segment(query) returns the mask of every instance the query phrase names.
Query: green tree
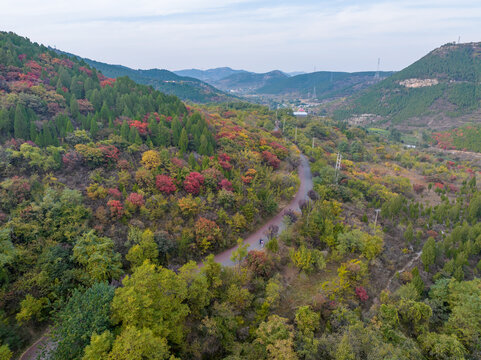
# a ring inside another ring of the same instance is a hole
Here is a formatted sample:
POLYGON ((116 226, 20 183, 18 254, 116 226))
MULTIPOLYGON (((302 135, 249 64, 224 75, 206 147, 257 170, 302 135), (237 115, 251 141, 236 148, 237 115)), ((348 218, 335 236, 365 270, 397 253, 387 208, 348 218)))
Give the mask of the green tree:
POLYGON ((89 131, 90 131, 91 136, 94 138, 96 137, 99 130, 98 124, 96 118, 92 118, 89 131))
POLYGON ((412 243, 412 242, 414 238, 414 234, 413 227, 412 223, 409 223, 404 233, 404 238, 407 244, 408 243, 412 243))
POLYGON ((319 328, 320 324, 320 314, 314 311, 308 306, 300 306, 296 312, 295 318, 297 326, 300 332, 306 335, 313 334, 319 328))
POLYGON ((12 358, 13 354, 14 353, 10 350, 8 345, 7 344, 1 345, 1 342, 0 345, 0 360, 9 360, 12 358))
POLYGON ((114 288, 104 283, 97 283, 84 292, 76 289, 65 307, 57 315, 53 332, 54 339, 57 343, 53 356, 53 360, 81 359, 84 347, 88 344, 92 333, 102 333, 110 328, 110 309, 112 300, 114 296, 114 288))
POLYGON ((349 341, 347 334, 344 334, 340 342, 338 343, 336 351, 335 360, 356 360, 356 357, 352 346, 349 341))
POLYGON ((70 101, 70 112, 73 118, 78 118, 79 114, 79 106, 76 98, 74 97, 72 97, 70 101))
POLYGON ((106 359, 112 347, 112 344, 114 340, 114 337, 110 331, 107 330, 99 335, 95 332, 91 336, 90 344, 86 346, 82 360, 102 360, 106 359))
POLYGON ((174 117, 174 118, 171 123, 172 136, 174 145, 178 146, 179 145, 180 135, 181 137, 182 126, 180 122, 177 117, 174 117))
POLYGON ((271 315, 267 321, 261 323, 256 331, 256 342, 262 345, 265 352, 265 358, 271 360, 283 359, 286 360, 296 360, 298 358, 294 350, 294 340, 293 342, 294 335, 292 326, 287 324, 287 319, 280 317, 277 315, 271 315))
POLYGON ((129 125, 126 120, 124 120, 121 127, 121 135, 124 140, 127 141, 129 140, 129 131, 130 133, 129 125))
POLYGON ((0 274, 6 270, 5 266, 12 263, 16 256, 17 251, 11 240, 11 229, 7 228, 2 228, 4 229, 0 229, 0 274))
POLYGON ((10 135, 11 131, 11 122, 7 111, 3 109, 0 109, 0 133, 4 135, 10 135))
POLYGON ((80 264, 84 266, 88 275, 88 282, 103 281, 118 277, 122 274, 121 265, 121 261, 120 254, 113 251, 114 243, 110 238, 104 237, 99 237, 94 234, 94 230, 91 231, 83 235, 76 243, 73 249, 73 258, 80 264))
POLYGON ((16 107, 15 111, 14 122, 14 138, 19 139, 29 140, 29 132, 30 126, 25 108, 19 103, 16 107))
POLYGON ((20 306, 21 304, 21 309, 19 313, 17 313, 16 318, 20 324, 25 322, 33 318, 39 321, 43 320, 42 313, 44 309, 48 304, 48 299, 44 297, 39 299, 35 298, 29 294, 27 294, 24 300, 21 301, 20 306))
POLYGON ((421 259, 424 266, 425 271, 429 272, 429 270, 430 266, 434 264, 436 259, 436 244, 434 238, 431 237, 430 236, 424 245, 422 250, 421 259))
POLYGON ((466 351, 464 347, 455 336, 451 335, 434 333, 435 332, 429 332, 419 337, 419 341, 422 349, 427 358, 431 360, 449 360, 451 359, 464 360, 465 358, 466 351))
POLYGON ((138 329, 132 326, 126 326, 115 341, 111 352, 108 357, 109 360, 161 360, 170 358, 169 348, 166 339, 155 335, 153 331, 147 328, 138 329))
POLYGON ((201 135, 200 138, 200 145, 198 149, 199 154, 204 155, 208 155, 209 153, 209 146, 207 138, 203 135, 201 135))
POLYGON ((154 239, 154 235, 150 230, 146 230, 142 235, 141 239, 139 243, 132 246, 126 256, 126 258, 132 265, 132 267, 136 267, 142 265, 145 260, 149 260, 153 263, 156 263, 159 253, 157 245, 154 239))
POLYGON ((187 151, 189 142, 187 132, 183 127, 179 140, 179 144, 178 144, 181 154, 185 154, 187 151))
POLYGON ((172 271, 162 267, 158 267, 147 261, 135 269, 131 276, 124 277, 123 287, 117 289, 115 295, 112 306, 114 323, 121 323, 124 328, 128 326, 151 329, 155 336, 164 337, 176 344, 181 344, 184 336, 184 321, 189 312, 189 308, 184 302, 187 297, 187 283, 172 271))

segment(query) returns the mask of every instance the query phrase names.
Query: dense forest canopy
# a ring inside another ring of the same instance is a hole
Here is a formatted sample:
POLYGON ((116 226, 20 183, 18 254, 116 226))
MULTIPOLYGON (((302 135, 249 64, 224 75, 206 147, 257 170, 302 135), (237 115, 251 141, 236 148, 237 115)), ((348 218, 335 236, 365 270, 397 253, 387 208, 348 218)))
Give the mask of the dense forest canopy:
POLYGON ((388 137, 324 118, 310 117, 295 119, 288 110, 273 112, 262 106, 243 103, 192 107, 128 78, 109 79, 81 61, 58 54, 12 33, 0 34, 0 360, 14 357, 44 334, 50 359, 226 359, 307 359, 479 359, 481 355, 481 323, 476 315, 481 311, 481 192, 478 187, 480 164, 474 157, 459 158, 441 149, 403 148, 399 136, 388 137), (282 208, 292 199, 301 181, 296 171, 301 151, 309 160, 314 187, 299 204, 300 211, 282 208), (241 239, 281 210, 285 231, 271 226, 265 234, 265 248, 248 248, 241 239), (214 254, 239 243, 231 258, 235 266, 224 266, 214 261, 214 254), (343 156, 336 171, 337 154, 343 156))

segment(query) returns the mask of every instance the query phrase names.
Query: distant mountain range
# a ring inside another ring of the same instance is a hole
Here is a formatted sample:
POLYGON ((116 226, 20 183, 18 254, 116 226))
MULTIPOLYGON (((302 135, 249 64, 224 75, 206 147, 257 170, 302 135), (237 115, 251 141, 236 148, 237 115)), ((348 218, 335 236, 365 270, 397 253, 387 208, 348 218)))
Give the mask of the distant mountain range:
POLYGON ((217 68, 205 70, 194 69, 174 71, 175 74, 182 76, 189 76, 204 81, 217 88, 223 91, 239 94, 253 94, 259 88, 263 86, 271 80, 279 78, 288 78, 290 75, 278 70, 265 73, 257 73, 244 70, 235 70, 228 67, 220 67, 222 68, 217 68))
POLYGON ((348 119, 352 123, 386 122, 393 125, 405 127, 428 127, 432 129, 450 128, 468 122, 481 122, 481 43, 474 43, 460 44, 450 43, 436 49, 403 70, 357 94, 336 109, 333 113, 337 119, 348 119))
MULTIPOLYGON (((277 70, 265 73, 256 73, 243 70, 235 70, 228 67, 223 67, 206 70, 195 69, 174 71, 177 75, 194 77, 210 84, 221 90, 232 94, 243 95, 281 96, 289 98, 308 97, 315 97, 319 100, 336 97, 349 96, 379 81, 375 76, 375 72, 360 72, 356 73, 336 72, 324 72, 304 73, 300 72, 288 73, 277 70)), ((392 75, 392 72, 381 72, 378 76, 382 79, 392 75)))
POLYGON ((180 76, 189 77, 195 78, 205 82, 210 83, 220 80, 232 75, 242 73, 248 73, 248 71, 242 70, 235 70, 228 67, 221 67, 217 68, 205 70, 193 69, 189 69, 174 71, 172 72, 180 76))
POLYGON ((155 89, 168 94, 175 95, 185 101, 190 101, 198 103, 207 103, 211 102, 216 103, 234 101, 239 101, 239 99, 216 88, 198 79, 192 77, 180 76, 170 71, 162 69, 136 70, 120 65, 114 65, 80 57, 76 55, 65 53, 67 55, 76 57, 83 60, 91 66, 102 72, 103 75, 113 78, 127 76, 138 83, 152 86, 155 89))

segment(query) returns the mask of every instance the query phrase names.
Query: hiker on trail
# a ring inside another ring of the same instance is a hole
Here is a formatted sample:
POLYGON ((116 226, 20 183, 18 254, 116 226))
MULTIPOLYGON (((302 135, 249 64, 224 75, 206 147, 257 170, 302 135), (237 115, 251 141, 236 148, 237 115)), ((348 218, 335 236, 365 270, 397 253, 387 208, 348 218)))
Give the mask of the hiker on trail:
POLYGON ((260 244, 262 249, 264 246, 264 240, 262 239, 260 239, 260 244))

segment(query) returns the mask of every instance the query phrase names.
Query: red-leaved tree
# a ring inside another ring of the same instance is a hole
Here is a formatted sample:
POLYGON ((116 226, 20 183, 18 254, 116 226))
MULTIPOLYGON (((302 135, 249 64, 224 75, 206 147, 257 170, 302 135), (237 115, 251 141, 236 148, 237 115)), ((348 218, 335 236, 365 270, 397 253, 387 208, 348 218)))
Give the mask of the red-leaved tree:
POLYGON ((110 210, 110 211, 112 218, 120 218, 123 216, 124 212, 123 206, 121 202, 118 200, 109 200, 107 204, 110 210))
POLYGON ((204 182, 204 178, 200 173, 196 172, 192 172, 188 175, 187 175, 184 181, 184 188, 187 192, 192 194, 194 195, 198 195, 200 191, 200 189, 204 182))
POLYGON ((121 192, 116 188, 109 188, 108 190, 108 194, 114 198, 116 199, 120 199, 122 196, 121 192))
POLYGON ((356 287, 355 292, 361 302, 364 302, 368 300, 369 298, 367 292, 364 287, 360 286, 358 287, 356 287))
POLYGON ((266 160, 267 164, 275 169, 276 169, 279 167, 280 161, 277 156, 266 150, 262 152, 262 156, 265 162, 266 160))
POLYGON ((176 191, 176 187, 173 181, 173 179, 166 175, 157 175, 156 180, 156 186, 158 190, 165 194, 169 194, 174 192, 176 191))
POLYGON ((139 207, 143 206, 145 202, 143 197, 141 194, 135 193, 130 193, 127 199, 127 201, 134 205, 135 206, 139 207))
POLYGON ((226 179, 222 179, 219 184, 221 189, 224 189, 228 191, 233 191, 233 187, 231 182, 230 181, 226 179))
POLYGON ((267 278, 271 276, 274 268, 274 265, 272 261, 268 256, 266 252, 258 250, 251 250, 245 259, 245 263, 246 267, 250 269, 256 276, 267 278))

